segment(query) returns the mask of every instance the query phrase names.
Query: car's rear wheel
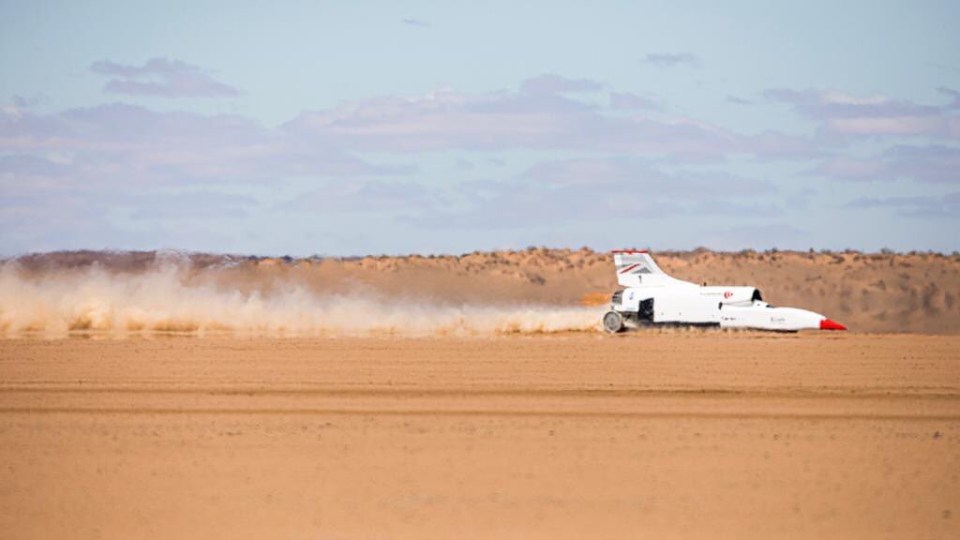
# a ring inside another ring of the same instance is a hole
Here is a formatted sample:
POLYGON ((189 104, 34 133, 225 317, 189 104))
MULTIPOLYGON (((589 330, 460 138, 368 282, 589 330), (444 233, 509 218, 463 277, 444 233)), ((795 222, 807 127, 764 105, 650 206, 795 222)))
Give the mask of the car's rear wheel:
POLYGON ((622 331, 624 327, 624 320, 622 315, 616 311, 608 311, 603 318, 603 324, 604 330, 610 333, 617 333, 622 331))

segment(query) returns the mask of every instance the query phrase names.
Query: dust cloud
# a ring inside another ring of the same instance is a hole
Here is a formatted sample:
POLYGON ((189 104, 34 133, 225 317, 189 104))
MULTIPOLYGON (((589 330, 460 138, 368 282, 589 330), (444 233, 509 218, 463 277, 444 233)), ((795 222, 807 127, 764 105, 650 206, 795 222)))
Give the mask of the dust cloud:
POLYGON ((576 331, 596 331, 603 308, 534 305, 454 304, 403 296, 381 297, 371 291, 329 293, 312 290, 303 284, 291 280, 272 283, 270 287, 252 289, 233 286, 224 276, 230 269, 209 268, 201 273, 183 262, 165 262, 141 272, 114 272, 95 266, 78 269, 65 268, 30 275, 11 262, 0 267, 0 334, 9 337, 38 335, 49 338, 85 333, 123 337, 137 334, 172 333, 203 335, 214 333, 265 336, 308 336, 385 334, 411 336, 550 333, 576 331))

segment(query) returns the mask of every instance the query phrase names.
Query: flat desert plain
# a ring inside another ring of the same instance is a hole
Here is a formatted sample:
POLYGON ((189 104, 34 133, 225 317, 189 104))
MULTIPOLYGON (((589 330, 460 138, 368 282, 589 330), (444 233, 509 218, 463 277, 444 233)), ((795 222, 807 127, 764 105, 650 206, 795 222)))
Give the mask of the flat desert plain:
POLYGON ((960 538, 960 336, 838 333, 767 334, 714 331, 641 331, 613 337, 591 332, 495 336, 242 338, 238 337, 18 338, 0 339, 0 536, 13 538, 960 538))

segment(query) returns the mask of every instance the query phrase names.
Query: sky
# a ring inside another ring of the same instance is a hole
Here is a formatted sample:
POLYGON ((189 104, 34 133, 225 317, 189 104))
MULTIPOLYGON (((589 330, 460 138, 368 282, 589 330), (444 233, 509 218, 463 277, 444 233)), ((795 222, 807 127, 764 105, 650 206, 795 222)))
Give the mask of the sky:
POLYGON ((0 0, 0 255, 70 249, 158 249, 293 256, 464 252, 537 246, 604 249, 621 247, 743 249, 960 250, 960 20, 960 3, 952 1, 658 2, 624 1, 394 2, 42 1, 0 0))

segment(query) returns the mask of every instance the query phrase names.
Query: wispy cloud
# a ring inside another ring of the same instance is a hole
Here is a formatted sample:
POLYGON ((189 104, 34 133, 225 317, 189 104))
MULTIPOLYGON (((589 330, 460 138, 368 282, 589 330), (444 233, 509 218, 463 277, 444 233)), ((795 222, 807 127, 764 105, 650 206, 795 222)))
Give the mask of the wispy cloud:
POLYGON ((794 224, 783 223, 771 220, 769 223, 761 225, 722 226, 703 231, 700 241, 704 244, 720 250, 737 250, 746 248, 759 249, 792 246, 801 246, 812 242, 810 233, 794 224))
MULTIPOLYGON (((156 112, 140 106, 115 103, 48 114, 32 112, 0 113, 0 146, 12 155, 30 156, 34 159, 44 159, 49 155, 59 155, 59 166, 68 167, 73 181, 99 183, 121 182, 131 185, 153 185, 237 182, 252 182, 276 179, 285 175, 344 176, 363 174, 390 174, 394 168, 374 166, 331 143, 304 142, 263 126, 248 118, 232 115, 209 115, 185 112, 156 112)), ((27 161, 15 166, 26 167, 27 161)))
POLYGON ((28 249, 115 248, 169 245, 180 248, 220 245, 224 250, 228 244, 208 244, 213 233, 204 226, 194 232, 177 224, 185 220, 199 221, 222 231, 243 226, 244 216, 259 209, 240 193, 262 193, 272 189, 289 190, 296 179, 296 190, 333 178, 390 175, 411 170, 405 167, 375 165, 330 144, 302 142, 243 117, 176 112, 157 112, 131 105, 113 104, 46 114, 29 111, 0 111, 0 193, 0 230, 5 231, 0 247, 8 252, 28 249), (148 221, 159 224, 137 232, 129 224, 148 221), (166 237, 167 231, 181 230, 176 236, 166 237))
POLYGON ((549 161, 536 164, 518 177, 498 182, 467 183, 459 187, 460 204, 453 211, 447 205, 434 208, 411 221, 420 226, 431 227, 439 225, 461 228, 503 228, 533 226, 551 226, 572 221, 594 221, 600 216, 623 216, 653 218, 690 215, 769 215, 779 210, 773 206, 756 202, 756 197, 775 193, 776 189, 769 182, 740 177, 720 172, 685 171, 667 172, 645 160, 622 158, 596 158, 549 161))
POLYGON ((410 17, 404 18, 400 21, 405 25, 415 27, 426 28, 432 26, 431 24, 423 20, 415 18, 410 17))
POLYGON ((884 151, 883 156, 892 174, 898 177, 933 183, 949 183, 960 184, 960 148, 940 145, 920 146, 897 145, 884 151))
POLYGON ((590 92, 602 90, 605 86, 598 82, 583 78, 579 79, 574 79, 568 78, 555 74, 544 74, 523 81, 521 88, 521 92, 528 94, 548 95, 552 94, 590 92))
POLYGON ((630 110, 637 109, 658 110, 662 108, 661 104, 651 99, 631 93, 613 92, 610 95, 610 108, 617 110, 630 110))
POLYGON ((365 213, 398 212, 403 214, 418 213, 430 207, 436 200, 438 194, 418 183, 410 181, 389 182, 381 180, 364 180, 340 179, 323 183, 322 187, 300 194, 295 198, 278 205, 278 209, 308 212, 365 213))
MULTIPOLYGON (((348 148, 363 151, 399 152, 458 150, 547 149, 617 152, 633 155, 667 155, 690 160, 716 159, 733 154, 779 156, 789 154, 795 156, 806 146, 799 139, 776 133, 766 133, 760 136, 743 136, 717 125, 684 117, 671 117, 658 114, 612 114, 618 111, 577 99, 568 93, 595 91, 603 86, 592 81, 551 76, 542 76, 524 81, 519 92, 507 91, 473 94, 445 90, 407 98, 379 98, 348 102, 331 109, 305 111, 282 127, 291 135, 309 141, 335 141, 348 148)), ((612 105, 637 107, 652 105, 642 98, 621 94, 611 98, 612 105)))
POLYGON ((890 181, 903 179, 927 183, 960 184, 960 148, 942 145, 917 146, 913 145, 895 145, 874 156, 866 157, 836 156, 826 160, 816 167, 813 172, 827 177, 859 181, 890 181))
MULTIPOLYGON (((378 177, 412 172, 409 167, 375 165, 329 143, 305 142, 241 116, 155 111, 133 105, 111 104, 47 114, 29 110, 0 111, 0 222, 4 240, 0 245, 5 250, 126 247, 164 245, 166 231, 189 231, 177 224, 188 219, 224 229, 241 227, 246 215, 265 210, 253 201, 254 194, 275 190, 279 193, 307 189, 335 178, 378 177), (149 233, 135 233, 136 223, 154 221, 149 233)), ((211 231, 203 231, 175 236, 171 246, 188 249, 210 239, 211 231)))
POLYGON ((859 96, 833 90, 814 90, 770 89, 763 93, 768 99, 791 104, 798 113, 818 122, 823 133, 847 137, 918 136, 956 139, 960 138, 960 117, 949 112, 951 105, 924 105, 905 100, 896 99, 880 94, 859 96))
POLYGON ((643 63, 661 68, 671 68, 683 66, 695 66, 699 65, 699 58, 690 53, 649 53, 643 58, 643 63))
POLYGON ((210 190, 188 190, 173 193, 159 192, 144 194, 130 194, 116 202, 121 206, 128 206, 132 209, 131 218, 137 220, 203 220, 228 218, 241 219, 249 216, 249 209, 258 206, 257 201, 250 197, 210 190))
POLYGON ((27 109, 36 107, 45 104, 49 102, 49 97, 42 93, 36 93, 28 96, 14 95, 11 99, 11 103, 14 108, 21 109, 27 109))
POLYGON ((916 218, 947 218, 960 221, 960 192, 954 192, 941 196, 903 196, 879 198, 871 197, 862 197, 848 203, 845 207, 858 209, 887 208, 894 209, 899 215, 916 218))
POLYGON ((104 91, 123 95, 174 98, 188 97, 193 98, 207 98, 234 97, 240 94, 236 88, 216 80, 208 73, 196 66, 179 61, 162 58, 152 58, 141 66, 121 64, 105 60, 96 62, 90 66, 90 70, 97 74, 112 77, 104 87, 104 91))
POLYGON ((947 87, 940 87, 937 89, 940 94, 945 95, 953 99, 952 100, 951 103, 947 106, 953 109, 960 109, 960 91, 947 87))

